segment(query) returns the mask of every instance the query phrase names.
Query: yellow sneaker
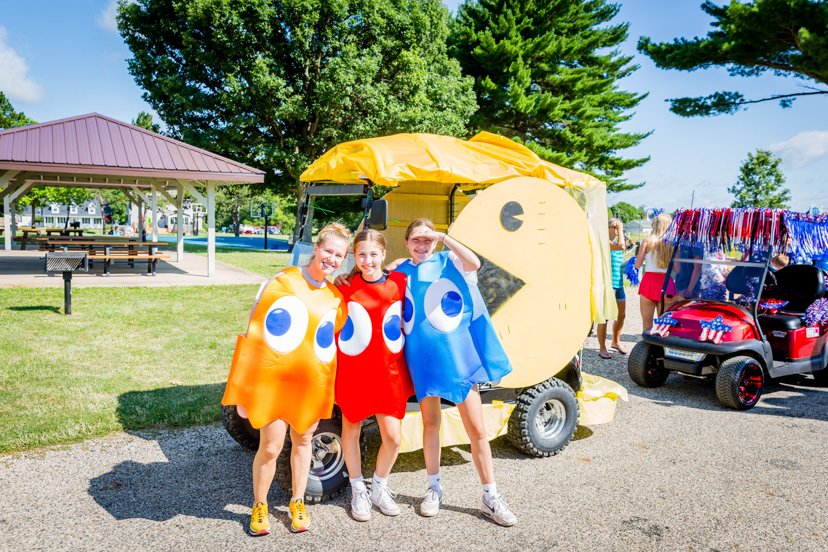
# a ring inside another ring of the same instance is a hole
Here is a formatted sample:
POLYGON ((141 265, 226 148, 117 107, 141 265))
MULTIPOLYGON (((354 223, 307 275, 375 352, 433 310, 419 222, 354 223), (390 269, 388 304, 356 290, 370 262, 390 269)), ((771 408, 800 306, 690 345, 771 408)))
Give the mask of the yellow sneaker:
POLYGON ((258 502, 253 506, 251 522, 249 529, 251 536, 258 536, 265 535, 270 533, 270 524, 268 516, 268 505, 262 502, 258 502))
POLYGON ((306 511, 303 497, 291 500, 289 507, 292 519, 290 529, 293 533, 307 531, 311 525, 310 519, 306 511))

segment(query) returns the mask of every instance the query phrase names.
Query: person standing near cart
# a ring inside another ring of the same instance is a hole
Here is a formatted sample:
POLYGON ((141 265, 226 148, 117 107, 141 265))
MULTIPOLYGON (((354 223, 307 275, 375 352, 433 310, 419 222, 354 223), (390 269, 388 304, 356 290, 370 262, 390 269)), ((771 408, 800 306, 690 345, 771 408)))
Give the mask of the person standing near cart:
MULTIPOLYGON (((622 221, 617 218, 610 218, 609 223, 610 253, 611 263, 611 281, 618 309, 618 315, 612 326, 612 336, 611 347, 624 356, 628 353, 619 342, 625 319, 626 298, 622 274, 622 268, 626 246, 622 221)), ((610 359, 611 355, 607 351, 605 343, 608 323, 604 323, 597 326, 597 335, 599 343, 599 356, 603 359, 610 359)))

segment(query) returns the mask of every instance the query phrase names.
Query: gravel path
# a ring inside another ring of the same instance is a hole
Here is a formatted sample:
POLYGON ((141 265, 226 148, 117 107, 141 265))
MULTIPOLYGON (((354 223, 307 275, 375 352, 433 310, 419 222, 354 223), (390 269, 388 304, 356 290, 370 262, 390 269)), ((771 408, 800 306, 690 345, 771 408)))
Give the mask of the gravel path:
MULTIPOLYGON (((630 402, 620 404, 613 423, 580 429, 575 440, 558 458, 536 459, 520 455, 503 436, 492 443, 498 485, 518 517, 518 526, 504 529, 478 516, 480 489, 467 446, 443 449, 445 503, 438 518, 424 519, 415 510, 426 484, 422 453, 402 454, 389 481, 403 507, 399 518, 387 518, 375 511, 369 523, 356 523, 347 514, 348 495, 326 504, 309 506, 314 528, 306 534, 292 535, 287 530, 287 496, 274 484, 270 497, 274 534, 254 539, 245 534, 251 503, 251 454, 233 442, 219 425, 182 431, 110 436, 75 445, 0 457, 0 550, 362 550, 570 550, 811 551, 828 550, 828 486, 825 455, 828 432, 828 389, 814 387, 810 378, 793 378, 771 385, 759 405, 749 412, 726 411, 718 403, 711 383, 673 375, 662 389, 639 389, 627 378, 625 358, 615 353, 609 362, 598 359, 596 338, 586 340, 585 371, 614 379, 630 389, 630 402)), ((631 348, 641 330, 636 295, 631 294, 624 343, 631 348)), ((369 458, 363 473, 371 475, 380 439, 375 429, 368 434, 369 458)))

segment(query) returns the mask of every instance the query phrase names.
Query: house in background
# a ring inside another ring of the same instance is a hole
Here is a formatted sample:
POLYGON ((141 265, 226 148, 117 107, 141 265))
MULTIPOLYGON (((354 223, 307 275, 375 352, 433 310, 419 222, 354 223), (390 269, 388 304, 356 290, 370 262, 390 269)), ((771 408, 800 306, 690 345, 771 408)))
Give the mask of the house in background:
MULTIPOLYGON (((81 206, 73 205, 68 206, 56 203, 52 203, 40 208, 35 208, 35 217, 39 217, 43 218, 43 223, 45 227, 61 227, 65 226, 67 217, 70 225, 76 222, 80 224, 80 228, 103 228, 102 210, 100 205, 96 199, 84 202, 81 206)), ((27 225, 31 224, 31 213, 23 216, 22 224, 27 225)))
POLYGON ((651 221, 641 219, 643 220, 635 220, 628 223, 624 225, 624 230, 629 232, 633 234, 637 234, 643 237, 648 236, 651 232, 651 221))

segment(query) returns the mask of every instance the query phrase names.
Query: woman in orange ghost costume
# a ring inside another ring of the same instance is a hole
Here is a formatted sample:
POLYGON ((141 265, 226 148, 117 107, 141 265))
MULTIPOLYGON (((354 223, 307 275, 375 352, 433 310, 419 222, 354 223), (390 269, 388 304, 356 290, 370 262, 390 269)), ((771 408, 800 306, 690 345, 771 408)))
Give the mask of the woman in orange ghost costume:
POLYGON ((400 273, 384 271, 382 266, 386 253, 385 237, 376 230, 366 229, 357 234, 353 246, 356 269, 349 284, 339 287, 348 305, 348 320, 337 338, 339 346, 336 385, 336 401, 342 412, 342 446, 352 489, 351 512, 356 521, 366 521, 371 518, 372 503, 385 515, 396 516, 401 512, 394 500, 396 495, 387 486, 387 481, 398 454, 401 442, 401 420, 405 415, 407 399, 416 393, 403 355, 402 306, 405 296, 406 277, 400 273), (362 420, 375 414, 382 438, 382 443, 377 458, 370 496, 363 480, 359 442, 362 420))
POLYGON ((311 464, 312 437, 319 420, 330 417, 333 411, 336 368, 336 349, 335 336, 345 324, 347 312, 342 294, 325 278, 340 267, 348 252, 350 232, 341 223, 328 224, 320 233, 311 260, 307 266, 286 268, 263 286, 252 312, 246 336, 239 337, 222 405, 236 405, 242 415, 246 414, 254 428, 260 428, 260 443, 253 465, 254 506, 249 533, 256 536, 270 533, 267 496, 275 474, 276 460, 280 453, 289 427, 292 445, 291 456, 293 498, 290 503, 291 531, 300 532, 311 528, 303 499, 311 464))

